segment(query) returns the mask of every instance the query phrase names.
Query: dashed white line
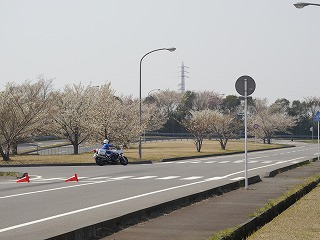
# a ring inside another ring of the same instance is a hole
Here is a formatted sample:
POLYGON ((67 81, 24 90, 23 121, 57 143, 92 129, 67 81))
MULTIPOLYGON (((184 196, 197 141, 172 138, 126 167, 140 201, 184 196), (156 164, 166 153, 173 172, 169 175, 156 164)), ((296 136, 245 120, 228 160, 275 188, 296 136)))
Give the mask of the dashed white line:
POLYGON ((241 163, 245 161, 243 160, 237 160, 232 163, 241 163))
POLYGON ((266 164, 268 164, 274 161, 264 161, 261 163, 266 164))
POLYGON ((131 179, 137 180, 141 180, 155 178, 158 176, 144 176, 140 177, 132 178, 131 179))
POLYGON ((156 179, 163 180, 167 180, 179 178, 181 176, 169 176, 165 177, 158 178, 156 179))

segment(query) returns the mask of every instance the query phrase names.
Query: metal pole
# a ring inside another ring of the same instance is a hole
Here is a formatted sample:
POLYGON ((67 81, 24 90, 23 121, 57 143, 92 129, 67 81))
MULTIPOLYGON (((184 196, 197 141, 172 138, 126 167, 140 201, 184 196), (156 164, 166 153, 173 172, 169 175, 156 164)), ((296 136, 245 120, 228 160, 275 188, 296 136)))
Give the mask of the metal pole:
MULTIPOLYGON (((141 67, 142 61, 145 56, 143 56, 140 61, 140 71, 139 69, 140 74, 139 91, 139 131, 141 131, 142 119, 142 105, 141 98, 142 100, 141 95, 141 67)), ((141 134, 139 134, 139 158, 141 161, 142 157, 142 148, 141 143, 142 145, 141 138, 141 134)))
MULTIPOLYGON (((149 52, 144 55, 140 60, 140 66, 139 73, 140 71, 139 91, 139 127, 141 132, 142 122, 142 102, 141 85, 141 78, 142 60, 149 54, 158 51, 163 50, 167 50, 171 52, 176 50, 176 48, 159 48, 161 49, 156 49, 149 52)), ((142 157, 142 137, 140 132, 139 137, 139 158, 141 161, 142 157)))
POLYGON ((320 153, 319 140, 319 120, 318 123, 318 162, 320 158, 320 153))
POLYGON ((245 78, 244 83, 245 99, 245 189, 248 189, 248 182, 247 169, 248 165, 247 160, 247 81, 245 78))

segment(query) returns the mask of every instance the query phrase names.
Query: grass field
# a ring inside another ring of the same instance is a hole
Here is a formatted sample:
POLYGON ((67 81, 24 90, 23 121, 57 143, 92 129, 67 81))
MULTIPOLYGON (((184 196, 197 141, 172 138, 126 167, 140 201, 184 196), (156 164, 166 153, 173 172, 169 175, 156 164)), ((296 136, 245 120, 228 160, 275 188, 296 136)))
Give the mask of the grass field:
MULTIPOLYGON (((210 154, 223 154, 244 151, 244 141, 240 140, 229 141, 226 150, 222 150, 218 142, 214 140, 208 141, 210 140, 204 141, 201 152, 197 152, 194 142, 190 140, 179 140, 175 141, 151 142, 143 143, 142 148, 142 160, 160 161, 165 158, 181 157, 188 156, 198 156, 210 154)), ((5 162, 1 160, 0 164, 29 164, 52 163, 93 163, 94 161, 92 157, 93 153, 93 152, 76 155, 19 155, 11 156, 11 161, 5 162)), ((125 149, 124 154, 129 160, 131 162, 139 161, 138 149, 138 145, 132 145, 130 149, 125 149)), ((248 142, 248 150, 267 149, 281 147, 283 145, 265 144, 252 142, 248 142)))
POLYGON ((320 187, 318 184, 318 187, 309 193, 288 209, 256 232, 247 239, 250 240, 267 240, 271 239, 275 240, 294 239, 304 240, 309 239, 320 239, 320 224, 319 220, 320 214, 320 207, 319 203, 320 195, 320 187))

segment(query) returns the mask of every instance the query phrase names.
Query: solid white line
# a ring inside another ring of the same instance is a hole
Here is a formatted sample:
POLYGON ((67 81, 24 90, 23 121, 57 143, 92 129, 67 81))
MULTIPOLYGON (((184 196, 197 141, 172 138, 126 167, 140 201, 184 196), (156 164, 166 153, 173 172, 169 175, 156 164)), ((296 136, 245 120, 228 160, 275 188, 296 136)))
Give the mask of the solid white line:
POLYGON ((203 176, 191 176, 193 177, 189 177, 180 179, 181 180, 193 180, 203 178, 203 176))
POLYGON ((240 177, 231 179, 229 180, 233 181, 238 181, 244 179, 244 177, 240 177))
MULTIPOLYGON (((173 190, 181 188, 198 184, 206 182, 211 181, 217 180, 217 178, 221 178, 221 179, 225 178, 241 173, 245 172, 244 171, 241 171, 233 173, 220 177, 211 178, 200 181, 182 185, 177 186, 159 190, 142 194, 126 198, 113 201, 97 205, 68 212, 61 214, 56 215, 49 217, 40 219, 33 221, 28 222, 1 229, 0 228, 0 233, 8 231, 27 226, 47 221, 67 216, 87 211, 103 207, 114 204, 123 202, 156 194, 173 190)), ((252 171, 254 170, 263 168, 279 164, 279 162, 274 164, 273 164, 250 169, 247 171, 252 171)), ((297 158, 285 161, 283 162, 288 162, 300 159, 305 157, 300 157, 298 158, 297 158)), ((73 187, 80 186, 78 185, 77 185, 73 187)), ((87 184, 85 185, 89 185, 91 184, 87 184)), ((94 184, 96 183, 91 183, 94 184)))

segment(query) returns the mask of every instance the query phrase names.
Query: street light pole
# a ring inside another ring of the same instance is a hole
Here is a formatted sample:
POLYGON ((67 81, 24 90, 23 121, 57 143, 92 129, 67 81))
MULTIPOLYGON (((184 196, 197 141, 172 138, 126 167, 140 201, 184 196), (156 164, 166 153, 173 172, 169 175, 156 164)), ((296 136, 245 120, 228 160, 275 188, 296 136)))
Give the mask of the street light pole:
MULTIPOLYGON (((161 49, 156 49, 149 52, 144 55, 140 60, 140 74, 139 91, 139 127, 141 132, 142 123, 142 102, 141 79, 141 78, 142 60, 148 55, 154 52, 158 51, 167 50, 171 52, 175 51, 177 49, 175 48, 159 48, 161 49)), ((142 146, 141 133, 139 135, 139 158, 141 161, 142 157, 142 146)))
MULTIPOLYGON (((294 6, 298 9, 305 8, 303 7, 310 6, 320 6, 320 4, 310 3, 298 2, 300 3, 295 3, 294 6)), ((320 124, 319 123, 319 119, 317 119, 318 123, 318 162, 320 159, 320 148, 319 131, 320 124)))

